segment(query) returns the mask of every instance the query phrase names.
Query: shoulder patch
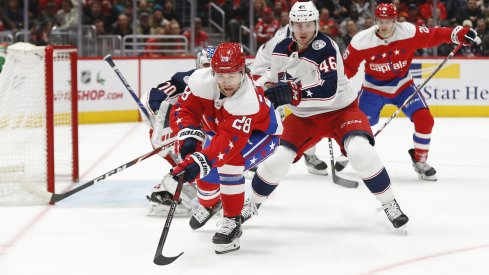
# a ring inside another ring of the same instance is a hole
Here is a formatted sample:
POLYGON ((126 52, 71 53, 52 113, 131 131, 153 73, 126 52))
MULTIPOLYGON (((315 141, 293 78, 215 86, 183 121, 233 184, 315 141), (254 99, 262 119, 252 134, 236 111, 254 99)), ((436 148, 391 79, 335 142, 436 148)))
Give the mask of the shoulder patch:
POLYGON ((321 40, 315 40, 312 44, 312 48, 315 50, 319 50, 325 47, 326 44, 325 41, 321 40))

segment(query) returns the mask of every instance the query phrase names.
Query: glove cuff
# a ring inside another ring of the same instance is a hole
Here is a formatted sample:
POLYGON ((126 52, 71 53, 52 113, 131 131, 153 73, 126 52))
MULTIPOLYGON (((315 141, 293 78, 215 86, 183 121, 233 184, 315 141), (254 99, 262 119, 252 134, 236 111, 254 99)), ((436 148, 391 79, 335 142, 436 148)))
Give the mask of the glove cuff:
POLYGON ((461 43, 459 39, 460 32, 462 31, 463 27, 461 26, 457 26, 452 30, 451 35, 451 39, 453 43, 459 45, 461 43))
POLYGON ((189 138, 193 138, 201 142, 204 142, 205 138, 205 135, 201 130, 189 128, 184 128, 178 132, 178 140, 183 140, 189 138))

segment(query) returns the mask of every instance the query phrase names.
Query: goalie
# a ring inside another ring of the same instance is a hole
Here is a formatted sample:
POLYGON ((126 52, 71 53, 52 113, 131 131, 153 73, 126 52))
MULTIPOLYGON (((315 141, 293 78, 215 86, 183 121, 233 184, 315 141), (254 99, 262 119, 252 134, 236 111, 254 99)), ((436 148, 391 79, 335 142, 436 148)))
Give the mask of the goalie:
MULTIPOLYGON (((143 101, 155 121, 155 129, 150 129, 150 137, 153 148, 160 147, 163 138, 173 133, 169 127, 169 121, 168 117, 172 106, 175 104, 187 85, 187 80, 196 70, 209 67, 213 55, 215 51, 215 47, 209 46, 200 51, 197 55, 196 64, 196 68, 186 72, 179 72, 174 74, 171 79, 158 85, 150 90, 143 101)), ((165 185, 165 180, 154 186, 151 195, 146 197, 149 201, 148 210, 148 216, 167 216, 176 186, 171 186, 165 185)), ((181 196, 181 203, 176 207, 175 214, 176 217, 190 217, 193 211, 199 205, 196 196, 196 188, 192 185, 184 185, 181 196)), ((176 162, 178 162, 178 158, 173 149, 167 154, 162 156, 172 167, 176 166, 176 162)), ((150 127, 151 122, 145 121, 150 127)), ((202 136, 200 142, 206 138, 202 136)))

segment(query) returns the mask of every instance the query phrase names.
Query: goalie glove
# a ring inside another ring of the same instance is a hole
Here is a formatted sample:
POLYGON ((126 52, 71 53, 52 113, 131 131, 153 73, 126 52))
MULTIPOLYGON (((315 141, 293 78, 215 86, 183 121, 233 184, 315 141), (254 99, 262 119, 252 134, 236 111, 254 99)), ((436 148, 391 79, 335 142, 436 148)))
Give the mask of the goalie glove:
POLYGON ((265 91, 265 95, 274 105, 276 107, 287 104, 292 104, 290 105, 296 106, 300 103, 302 96, 301 86, 300 83, 290 82, 285 82, 287 83, 280 82, 277 86, 271 87, 265 91))
POLYGON ((200 129, 196 129, 192 126, 183 129, 178 132, 176 151, 180 156, 183 159, 189 154, 200 151, 202 148, 202 144, 205 139, 205 135, 200 129))
POLYGON ((458 45, 458 44, 462 44, 464 46, 469 46, 478 45, 482 42, 481 41, 480 37, 477 36, 477 32, 473 29, 468 27, 456 26, 452 31, 451 36, 452 42, 458 45))

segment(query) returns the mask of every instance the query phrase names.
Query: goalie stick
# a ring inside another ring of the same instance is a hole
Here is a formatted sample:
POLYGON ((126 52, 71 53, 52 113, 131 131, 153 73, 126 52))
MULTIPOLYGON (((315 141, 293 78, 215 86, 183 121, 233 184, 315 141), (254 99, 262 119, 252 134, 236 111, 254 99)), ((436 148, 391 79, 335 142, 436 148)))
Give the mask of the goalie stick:
POLYGON ((334 166, 334 157, 333 150, 332 139, 330 138, 328 138, 329 147, 332 172, 333 182, 338 185, 340 185, 347 188, 357 188, 359 184, 358 182, 345 179, 338 176, 336 174, 334 166))
POLYGON ((170 227, 174 214, 175 210, 177 206, 182 188, 185 181, 183 174, 179 175, 178 182, 176 189, 170 208, 159 242, 155 254, 153 262, 157 265, 167 265, 171 263, 181 256, 183 252, 176 256, 172 257, 167 257, 162 254, 163 247, 165 243, 170 227))
POLYGON ((98 182, 103 180, 128 168, 154 155, 159 153, 160 151, 168 153, 173 144, 176 140, 176 136, 175 136, 167 140, 166 139, 164 145, 155 149, 152 151, 141 156, 126 163, 111 170, 96 178, 73 189, 64 193, 56 194, 52 194, 50 200, 50 204, 60 201, 93 185, 98 182))

